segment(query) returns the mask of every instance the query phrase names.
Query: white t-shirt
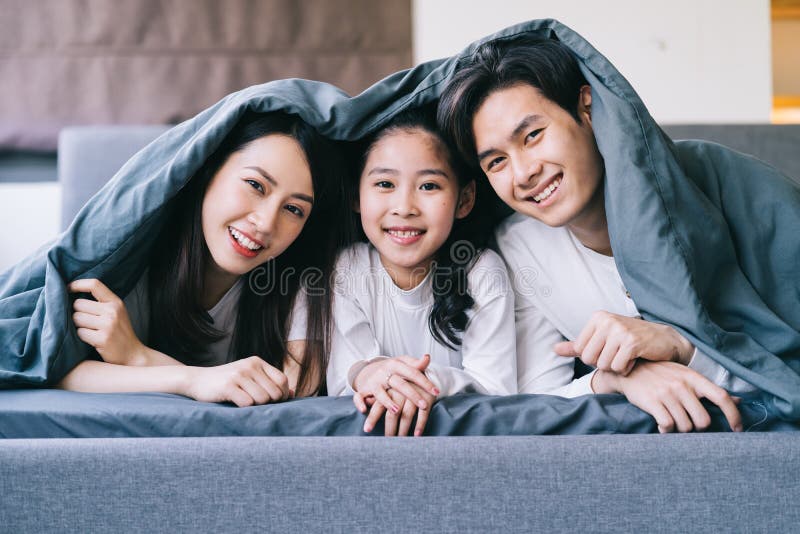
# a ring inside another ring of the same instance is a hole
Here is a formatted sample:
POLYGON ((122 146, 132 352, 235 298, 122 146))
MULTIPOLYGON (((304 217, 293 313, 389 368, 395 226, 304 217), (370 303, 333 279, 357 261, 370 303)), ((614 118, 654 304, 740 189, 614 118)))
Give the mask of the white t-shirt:
MULTIPOLYGON (((232 335, 236 325, 238 306, 242 288, 246 281, 246 277, 241 277, 222 297, 211 309, 207 312, 215 329, 225 333, 224 337, 210 344, 197 360, 205 366, 215 366, 229 363, 234 360, 229 354, 232 335)), ((148 272, 146 271, 134 288, 123 300, 133 328, 137 336, 146 346, 149 342, 149 323, 148 272)), ((289 324, 287 341, 306 339, 307 309, 304 291, 299 291, 294 303, 292 312, 288 320, 289 324)))
POLYGON ((426 373, 444 396, 467 391, 503 395, 516 393, 515 334, 513 320, 513 297, 504 263, 497 254, 490 250, 484 251, 468 273, 468 290, 476 304, 467 312, 468 320, 460 348, 453 350, 436 341, 428 327, 428 317, 434 303, 432 272, 416 288, 406 291, 397 287, 381 263, 379 253, 369 244, 359 243, 342 252, 337 260, 334 290, 334 330, 327 376, 329 395, 353 394, 347 373, 355 363, 379 356, 392 357, 406 355, 418 358, 427 353, 431 355, 431 362, 426 373))
MULTIPOLYGON (((553 228, 523 214, 515 213, 502 223, 496 233, 497 246, 508 267, 516 296, 515 319, 517 327, 518 385, 520 393, 546 393, 568 397, 593 393, 590 384, 592 373, 573 381, 574 359, 558 356, 552 346, 565 339, 574 341, 595 312, 601 310, 620 315, 634 317, 640 315, 633 300, 626 291, 613 258, 598 253, 586 247, 565 227, 553 228)), ((689 366, 719 386, 734 392, 751 391, 753 387, 732 374, 705 354, 696 350, 689 366)))

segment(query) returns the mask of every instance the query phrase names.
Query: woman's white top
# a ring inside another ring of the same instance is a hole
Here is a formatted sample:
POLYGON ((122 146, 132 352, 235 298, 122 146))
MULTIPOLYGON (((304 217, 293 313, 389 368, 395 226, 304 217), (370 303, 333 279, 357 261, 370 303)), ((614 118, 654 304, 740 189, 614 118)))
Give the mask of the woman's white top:
MULTIPOLYGON (((624 316, 636 317, 640 315, 624 286, 613 258, 598 253, 584 246, 566 227, 553 228, 523 214, 515 213, 502 223, 496 233, 497 247, 507 264, 516 296, 515 317, 517 336, 517 356, 519 393, 546 393, 568 397, 592 393, 590 382, 593 372, 573 381, 574 359, 558 356, 552 346, 563 340, 575 340, 595 312, 601 310, 624 316)), ((696 350, 689 366, 723 388, 736 392, 753 391, 752 385, 735 376, 702 352, 696 350)))
POLYGON ((406 355, 418 358, 427 353, 432 357, 426 373, 444 396, 466 391, 501 395, 517 393, 515 337, 513 314, 514 299, 505 265, 495 252, 488 250, 483 252, 468 273, 468 290, 476 304, 467 312, 468 322, 459 348, 451 349, 438 342, 429 331, 428 320, 434 301, 432 272, 414 289, 406 291, 397 287, 381 263, 379 253, 369 244, 359 243, 342 252, 337 260, 334 290, 334 330, 327 376, 329 395, 353 394, 352 385, 348 380, 348 372, 354 364, 380 356, 393 357, 406 355))
MULTIPOLYGON (((224 333, 222 338, 210 344, 203 353, 199 356, 198 361, 202 361, 204 366, 214 366, 229 363, 234 360, 229 354, 232 337, 236 324, 239 301, 242 289, 247 280, 247 276, 243 276, 235 283, 207 313, 214 328, 224 333)), ((133 328, 138 338, 147 346, 149 339, 149 319, 148 272, 144 273, 134 288, 123 300, 133 328)), ((288 336, 287 341, 306 339, 307 309, 304 292, 299 291, 289 321, 288 336)))

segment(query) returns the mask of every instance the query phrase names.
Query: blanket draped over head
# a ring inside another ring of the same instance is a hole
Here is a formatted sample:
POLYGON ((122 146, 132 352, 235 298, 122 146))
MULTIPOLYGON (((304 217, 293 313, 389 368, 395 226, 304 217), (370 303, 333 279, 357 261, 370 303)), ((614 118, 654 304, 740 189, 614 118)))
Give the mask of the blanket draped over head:
POLYGON ((800 420, 800 188, 763 162, 708 142, 671 142, 651 117, 632 87, 602 55, 576 33, 554 20, 537 20, 513 26, 470 45, 458 56, 426 63, 388 77, 354 98, 330 85, 302 80, 276 81, 233 93, 199 115, 171 129, 132 158, 82 210, 68 230, 49 245, 0 276, 0 386, 6 388, 54 385, 90 352, 76 336, 66 284, 78 278, 100 278, 117 294, 125 296, 141 275, 152 238, 164 220, 167 201, 174 197, 247 110, 294 112, 331 139, 354 140, 378 128, 401 110, 437 100, 461 58, 468 57, 481 42, 528 33, 559 40, 572 50, 593 90, 593 126, 606 171, 605 195, 612 248, 620 274, 645 319, 672 324, 698 348, 732 372, 767 393, 772 412, 786 419, 800 420))

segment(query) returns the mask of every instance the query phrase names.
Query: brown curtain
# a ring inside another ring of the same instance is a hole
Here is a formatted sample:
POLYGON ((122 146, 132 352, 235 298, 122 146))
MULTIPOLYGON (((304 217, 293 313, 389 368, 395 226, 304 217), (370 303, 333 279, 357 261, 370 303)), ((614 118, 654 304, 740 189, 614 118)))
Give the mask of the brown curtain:
POLYGON ((59 128, 73 124, 124 124, 173 123, 190 117, 232 91, 274 79, 299 77, 331 82, 353 95, 392 72, 411 66, 411 8, 409 0, 3 0, 0 9, 0 148, 53 149, 59 128))

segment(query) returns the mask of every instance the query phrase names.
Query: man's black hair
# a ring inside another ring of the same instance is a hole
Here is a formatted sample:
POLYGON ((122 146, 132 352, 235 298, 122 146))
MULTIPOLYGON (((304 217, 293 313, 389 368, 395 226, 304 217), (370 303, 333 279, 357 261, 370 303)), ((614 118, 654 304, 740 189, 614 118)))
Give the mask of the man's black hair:
POLYGON ((555 40, 532 36, 523 36, 507 40, 494 40, 479 46, 471 56, 460 64, 440 99, 437 112, 438 125, 466 161, 475 162, 476 152, 472 123, 475 113, 488 96, 495 91, 521 84, 526 84, 538 89, 545 98, 552 101, 565 110, 580 124, 580 119, 577 111, 581 87, 587 83, 574 56, 566 46, 555 40))

